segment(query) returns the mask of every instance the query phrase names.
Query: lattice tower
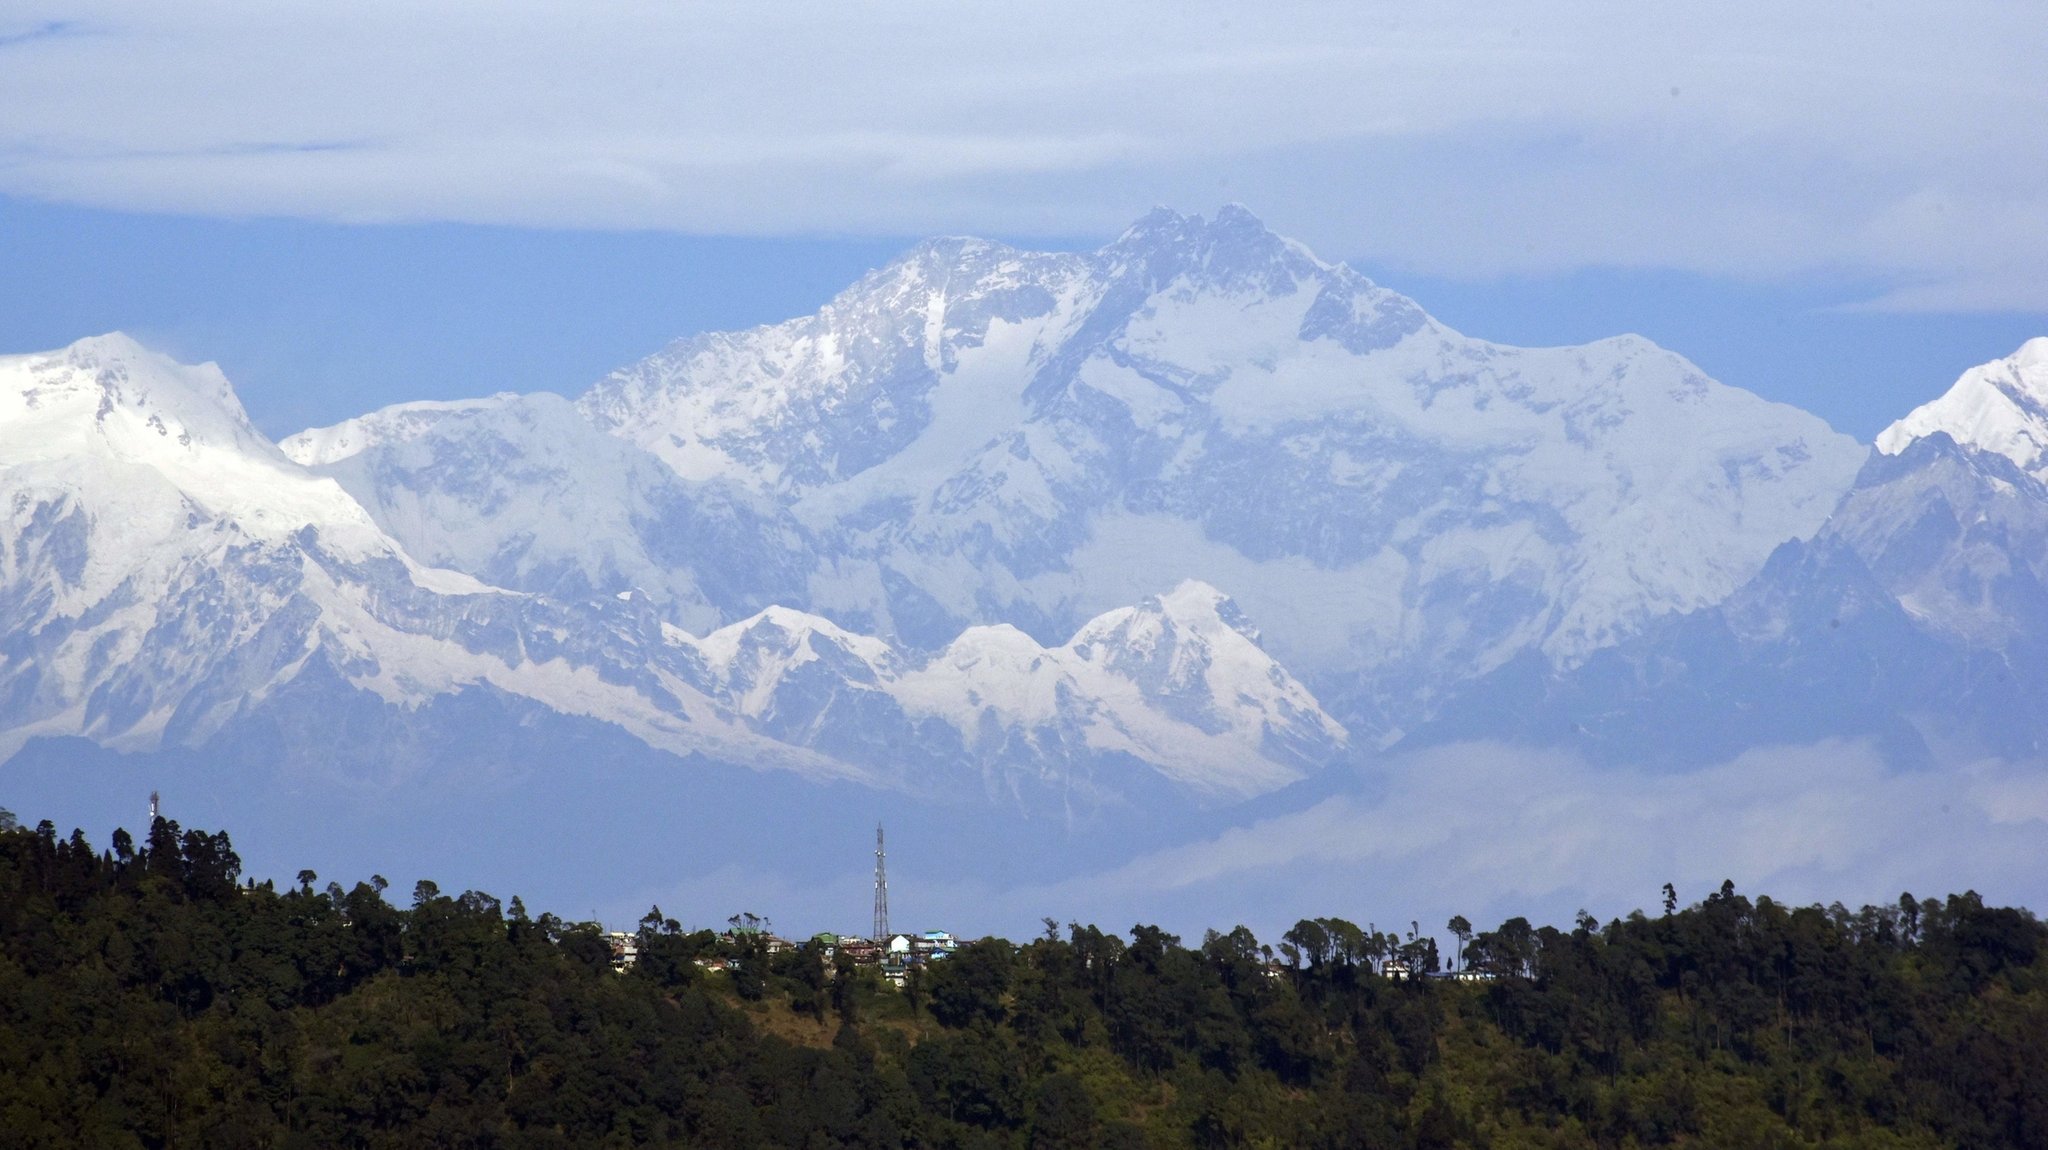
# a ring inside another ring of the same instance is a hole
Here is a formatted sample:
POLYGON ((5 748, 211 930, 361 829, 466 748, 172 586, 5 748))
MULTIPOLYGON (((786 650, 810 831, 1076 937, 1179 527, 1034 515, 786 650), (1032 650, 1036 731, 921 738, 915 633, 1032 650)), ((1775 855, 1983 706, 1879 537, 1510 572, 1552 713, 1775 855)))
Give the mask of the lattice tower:
POLYGON ((885 948, 889 937, 885 842, 883 828, 878 823, 877 834, 873 920, 873 939, 885 948))

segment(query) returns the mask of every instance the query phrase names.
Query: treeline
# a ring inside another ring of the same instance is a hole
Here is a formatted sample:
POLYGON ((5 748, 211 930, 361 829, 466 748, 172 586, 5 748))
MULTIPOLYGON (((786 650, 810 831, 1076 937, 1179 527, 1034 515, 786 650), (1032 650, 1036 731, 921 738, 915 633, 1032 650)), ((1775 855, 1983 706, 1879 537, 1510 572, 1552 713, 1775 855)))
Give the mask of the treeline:
POLYGON ((1331 918, 1302 922, 1270 948, 1241 928, 1193 944, 1142 924, 1123 936, 1076 924, 1021 944, 982 939, 914 974, 901 992, 809 945, 770 957, 758 936, 692 933, 655 911, 642 923, 638 964, 620 974, 599 928, 421 882, 401 907, 377 878, 344 888, 305 871, 291 888, 244 882, 229 838, 158 821, 141 844, 118 832, 106 850, 50 827, 0 829, 0 1142, 11 1147, 1227 1147, 2048 1147, 2048 933, 2028 912, 1987 906, 1971 894, 1859 910, 1787 906, 1724 888, 1696 906, 1562 930, 1514 920, 1487 932, 1452 923, 1473 981, 1389 976, 1433 961, 1417 926, 1400 938, 1331 918), (698 958, 734 961, 731 973, 706 973, 698 958))

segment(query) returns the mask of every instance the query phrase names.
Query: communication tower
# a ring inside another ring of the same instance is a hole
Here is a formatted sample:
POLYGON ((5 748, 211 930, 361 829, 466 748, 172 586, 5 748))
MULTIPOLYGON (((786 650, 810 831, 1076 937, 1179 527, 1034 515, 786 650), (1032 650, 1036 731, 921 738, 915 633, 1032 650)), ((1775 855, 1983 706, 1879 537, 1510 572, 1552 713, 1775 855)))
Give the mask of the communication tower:
POLYGON ((889 937, 885 842, 883 828, 878 824, 877 835, 873 924, 873 939, 878 945, 886 947, 889 937))
POLYGON ((152 827, 159 816, 160 796, 158 792, 152 791, 149 797, 149 821, 152 827))

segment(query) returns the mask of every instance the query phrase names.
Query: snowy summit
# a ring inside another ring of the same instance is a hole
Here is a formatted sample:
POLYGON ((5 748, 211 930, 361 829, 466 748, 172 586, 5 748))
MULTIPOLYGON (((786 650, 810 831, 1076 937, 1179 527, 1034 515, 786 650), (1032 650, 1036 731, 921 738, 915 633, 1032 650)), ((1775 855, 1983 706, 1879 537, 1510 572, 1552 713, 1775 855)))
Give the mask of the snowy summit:
POLYGON ((1916 409, 1881 432, 1876 441, 1877 450, 1895 456, 1913 441, 1943 432, 1959 444, 2006 457, 2023 470, 2048 478, 2048 336, 2029 340, 2011 356, 1967 370, 1943 396, 1916 409))

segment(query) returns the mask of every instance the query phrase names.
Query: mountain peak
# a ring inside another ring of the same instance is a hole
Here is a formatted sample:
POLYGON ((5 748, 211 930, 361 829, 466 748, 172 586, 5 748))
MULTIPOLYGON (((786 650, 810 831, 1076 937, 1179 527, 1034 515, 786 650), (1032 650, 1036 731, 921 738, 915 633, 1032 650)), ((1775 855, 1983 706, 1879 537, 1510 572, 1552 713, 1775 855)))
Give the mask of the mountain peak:
POLYGON ((1144 215, 1100 253, 1113 268, 1139 274, 1153 286, 1163 286, 1184 275, 1235 290, 1256 290, 1275 295, 1291 294, 1301 280, 1332 270, 1302 245, 1277 234, 1243 205, 1229 203, 1209 219, 1160 207, 1144 215))
POLYGON ((119 360, 148 358, 156 354, 124 331, 116 330, 97 335, 83 337, 62 350, 66 355, 77 360, 119 360))
POLYGON ((1898 455, 1912 442, 1942 432, 1963 447, 2003 456, 2037 477, 2048 477, 2048 337, 2035 337, 2008 356, 1967 370, 1944 395, 1918 408, 1877 436, 1876 449, 1887 455, 1898 455))
POLYGON ((1281 238, 1270 230, 1263 220, 1242 203, 1232 202, 1219 207, 1212 220, 1195 213, 1185 213, 1165 205, 1155 206, 1125 229, 1117 242, 1132 241, 1152 241, 1161 237, 1180 238, 1193 234, 1210 233, 1228 234, 1246 237, 1270 236, 1281 238))
POLYGON ((1147 599, 1141 609, 1157 611, 1181 627, 1200 632, 1208 632, 1228 628, 1256 645, 1260 642, 1259 632, 1232 597, 1200 579, 1185 579, 1171 590, 1147 599))
POLYGON ((315 527, 323 550, 335 556, 389 558, 398 549, 337 481, 302 470, 252 425, 226 377, 216 364, 184 365, 120 333, 109 333, 51 352, 0 358, 0 456, 21 475, 39 475, 47 490, 89 500, 108 494, 102 512, 139 523, 198 509, 209 520, 230 520, 247 538, 294 546, 302 529, 315 527))
POLYGON ((254 429, 227 379, 213 362, 187 366, 148 348, 121 331, 85 338, 56 351, 0 359, 0 434, 18 440, 16 458, 73 450, 87 440, 98 440, 101 451, 143 462, 208 446, 263 455, 272 452, 269 442, 254 429))

